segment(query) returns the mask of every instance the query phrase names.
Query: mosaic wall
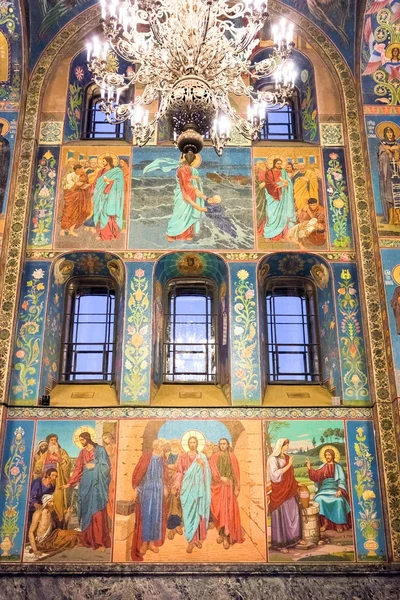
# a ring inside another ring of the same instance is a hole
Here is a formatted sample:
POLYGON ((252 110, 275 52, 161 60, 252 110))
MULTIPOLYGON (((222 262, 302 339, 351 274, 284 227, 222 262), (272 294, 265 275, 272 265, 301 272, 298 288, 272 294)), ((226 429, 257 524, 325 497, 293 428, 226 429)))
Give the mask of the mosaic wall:
POLYGON ((21 87, 21 77, 23 68, 22 49, 22 33, 20 8, 18 0, 4 1, 0 7, 0 250, 4 231, 4 223, 10 184, 12 163, 16 135, 21 87))
MULTIPOLYGON (((157 314, 162 314, 162 268, 156 278, 159 260, 177 254, 205 255, 222 254, 211 264, 226 261, 226 273, 220 282, 221 314, 227 314, 226 373, 233 404, 260 405, 264 391, 265 367, 262 362, 264 326, 260 317, 260 295, 264 252, 276 252, 271 261, 279 266, 281 250, 288 255, 281 274, 301 277, 304 262, 311 269, 323 265, 313 279, 318 291, 324 378, 347 406, 370 402, 359 283, 354 251, 352 178, 355 186, 363 186, 363 177, 351 178, 341 123, 320 123, 321 146, 231 147, 218 161, 209 148, 202 153, 204 164, 194 165, 186 179, 201 211, 184 205, 182 165, 171 147, 149 147, 131 152, 129 145, 105 146, 74 145, 80 134, 83 86, 88 80, 79 54, 71 64, 64 123, 42 122, 31 194, 28 246, 16 326, 12 368, 11 403, 36 406, 38 396, 52 389, 58 378, 60 326, 57 316, 63 307, 63 270, 71 267, 81 274, 94 273, 98 264, 120 259, 125 277, 121 281, 121 332, 117 362, 119 399, 127 405, 149 404, 157 377, 157 314)), ((328 408, 295 414, 253 413, 237 408, 212 413, 179 412, 178 416, 137 408, 126 419, 119 410, 92 413, 83 411, 51 413, 29 408, 7 422, 0 482, 0 560, 21 562, 222 562, 248 562, 343 562, 387 560, 371 414, 364 408, 335 412, 328 408), (147 510, 150 494, 155 493, 155 512, 147 510), (202 505, 193 518, 193 505, 202 505)), ((397 203, 398 131, 396 2, 368 2, 364 30, 365 47, 362 62, 366 120, 376 208, 384 266, 389 322, 394 358, 397 369, 396 285, 397 203)), ((355 1, 345 2, 340 13, 327 3, 287 0, 283 3, 303 13, 334 40, 353 68, 355 1)), ((58 2, 30 2, 32 48, 31 67, 59 29, 81 11, 96 4, 90 0, 58 2)), ((12 154, 19 106, 9 100, 1 107, 3 123, 2 166, 12 154)), ((311 132, 319 136, 317 108, 305 102, 311 132)), ((350 146, 355 149, 359 140, 353 131, 350 146)), ((16 68, 10 86, 19 84, 16 68)), ((393 518, 397 491, 389 508, 393 518)), ((360 156, 351 159, 361 169, 360 156)), ((354 101, 345 93, 348 108, 354 101)), ((310 79, 301 73, 304 86, 310 79)), ((367 237, 368 226, 359 230, 367 237)))
POLYGON ((87 411, 85 417, 60 418, 55 415, 36 420, 15 415, 7 423, 0 483, 0 562, 81 563, 129 562, 160 563, 266 563, 386 561, 386 552, 372 422, 360 416, 355 419, 332 418, 318 419, 261 417, 260 411, 237 411, 219 418, 203 408, 198 418, 188 418, 189 411, 179 410, 164 416, 149 411, 133 419, 105 410, 101 419, 87 411))
POLYGON ((116 359, 117 391, 121 404, 149 404, 162 383, 164 291, 166 282, 174 277, 205 277, 214 281, 218 292, 218 324, 220 352, 219 383, 225 395, 235 404, 259 405, 262 401, 267 383, 265 350, 266 326, 264 312, 264 286, 269 276, 304 277, 314 282, 317 297, 322 381, 332 396, 341 397, 343 404, 369 404, 370 400, 367 366, 359 297, 357 268, 354 262, 342 262, 343 255, 329 254, 337 260, 327 261, 324 257, 309 253, 276 253, 261 261, 245 261, 239 252, 229 256, 228 264, 216 254, 181 252, 154 256, 152 260, 144 260, 146 253, 131 253, 137 260, 124 260, 110 252, 79 251, 64 254, 52 260, 27 261, 22 288, 13 359, 12 382, 9 399, 14 404, 35 404, 40 396, 51 391, 59 380, 62 327, 66 284, 71 277, 101 275, 115 278, 120 292, 116 359))
MULTIPOLYGON (((354 66, 354 52, 356 0, 344 0, 340 12, 336 9, 333 3, 321 3, 323 8, 317 3, 307 1, 306 6, 302 0, 282 0, 282 3, 297 10, 302 13, 325 32, 342 51, 351 68, 354 66)), ((35 65, 40 54, 48 43, 52 40, 58 31, 81 12, 96 4, 96 0, 80 0, 74 4, 66 0, 57 0, 51 3, 45 3, 38 0, 31 0, 29 4, 30 19, 31 23, 30 40, 36 42, 31 44, 31 57, 30 61, 31 67, 35 65)))

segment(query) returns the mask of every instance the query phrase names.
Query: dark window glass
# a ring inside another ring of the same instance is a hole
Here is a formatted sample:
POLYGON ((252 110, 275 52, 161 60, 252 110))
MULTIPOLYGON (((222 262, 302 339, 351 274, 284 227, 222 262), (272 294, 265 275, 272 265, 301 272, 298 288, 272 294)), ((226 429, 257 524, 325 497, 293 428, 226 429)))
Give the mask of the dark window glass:
POLYGON ((66 311, 64 317, 64 332, 62 348, 62 381, 104 380, 113 381, 115 310, 115 291, 112 285, 103 285, 90 282, 79 282, 75 281, 70 284, 67 291, 66 311))
POLYGON ((98 88, 94 87, 88 87, 86 94, 85 110, 84 119, 84 124, 82 136, 85 139, 124 139, 124 128, 123 124, 112 124, 107 121, 105 115, 100 108, 101 98, 98 88))
POLYGON ((213 311, 213 289, 206 283, 194 283, 193 285, 173 283, 169 286, 167 302, 166 325, 164 344, 164 382, 173 382, 216 383, 216 357, 217 353, 216 334, 216 316, 213 311))
MULTIPOLYGON (((265 123, 260 135, 260 140, 296 140, 301 139, 301 116, 299 104, 299 97, 296 89, 294 94, 287 104, 279 108, 266 110, 265 123)), ((268 90, 268 87, 263 90, 268 90)))
POLYGON ((266 301, 267 329, 267 348, 269 367, 269 381, 295 381, 320 382, 319 363, 319 347, 315 295, 312 285, 308 282, 289 283, 286 285, 281 282, 272 282, 267 286, 266 301))

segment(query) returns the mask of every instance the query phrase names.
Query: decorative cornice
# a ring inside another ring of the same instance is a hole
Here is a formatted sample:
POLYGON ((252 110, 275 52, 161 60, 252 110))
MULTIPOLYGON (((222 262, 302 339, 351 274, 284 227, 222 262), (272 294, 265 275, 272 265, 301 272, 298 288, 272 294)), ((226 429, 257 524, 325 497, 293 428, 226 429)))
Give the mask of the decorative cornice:
POLYGON ((159 408, 121 406, 114 408, 71 408, 39 407, 10 407, 7 411, 7 418, 20 420, 25 419, 69 419, 73 420, 80 419, 122 419, 126 418, 145 419, 233 419, 298 419, 372 419, 372 409, 365 407, 307 407, 303 408, 279 407, 275 408, 257 407, 186 408, 163 407, 159 408))

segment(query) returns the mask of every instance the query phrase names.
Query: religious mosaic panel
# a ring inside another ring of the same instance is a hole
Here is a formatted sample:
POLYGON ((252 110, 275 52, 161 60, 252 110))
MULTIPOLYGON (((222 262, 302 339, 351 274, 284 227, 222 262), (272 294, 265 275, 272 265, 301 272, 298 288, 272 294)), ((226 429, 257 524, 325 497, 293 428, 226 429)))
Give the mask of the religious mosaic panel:
POLYGON ((328 229, 323 188, 321 155, 319 149, 306 147, 292 148, 280 147, 265 148, 257 147, 253 149, 256 211, 257 225, 257 244, 259 250, 308 249, 319 250, 328 248, 328 229))
POLYGON ((400 118, 394 114, 386 116, 366 116, 366 124, 368 140, 368 147, 370 160, 378 230, 379 235, 388 237, 400 235, 400 147, 399 143, 400 135, 400 118))
POLYGON ((398 3, 391 0, 375 1, 377 0, 368 0, 365 13, 361 62, 363 86, 363 96, 365 104, 373 104, 394 106, 400 104, 400 38, 398 26, 398 3))
POLYGON ((114 499, 116 479, 116 453, 117 423, 113 421, 87 421, 41 421, 37 423, 33 455, 30 475, 23 558, 23 562, 109 562, 111 558, 112 534, 114 515, 114 499))
POLYGON ((262 451, 260 421, 178 420, 131 420, 120 424, 114 550, 113 560, 119 562, 203 562, 264 562, 266 558, 265 537, 265 519, 261 463, 262 451))
MULTIPOLYGON (((6 208, 11 175, 11 168, 14 149, 15 138, 17 125, 18 113, 0 112, 0 248, 4 231, 4 227, 6 208)), ((1 89, 1 81, 0 86, 1 89)))
POLYGON ((382 249, 381 254, 387 307, 387 311, 389 326, 389 331, 387 331, 388 341, 391 345, 394 367, 396 381, 397 393, 400 394, 400 259, 398 250, 394 249, 382 249))
POLYGON ((101 146, 83 146, 81 147, 63 147, 62 154, 58 190, 58 208, 54 234, 54 246, 61 249, 106 248, 110 250, 124 248, 129 204, 130 159, 126 148, 101 146))
POLYGON ((263 409, 235 409, 220 417, 214 409, 139 410, 135 419, 124 416, 123 410, 102 409, 102 418, 92 409, 49 410, 45 417, 36 421, 32 419, 34 411, 25 410, 21 421, 15 416, 7 422, 0 481, 0 561, 35 563, 186 563, 345 562, 386 560, 381 501, 372 426, 365 409, 358 409, 359 416, 348 421, 339 418, 334 408, 325 410, 332 415, 318 420, 317 411, 307 410, 315 418, 305 418, 305 411, 280 410, 280 418, 262 419, 263 409))
POLYGON ((217 156, 212 148, 206 148, 189 164, 187 156, 181 159, 176 147, 133 149, 133 158, 129 247, 139 249, 248 249, 254 248, 251 170, 251 150, 246 148, 227 148, 221 158, 217 156))
POLYGON ((268 512, 269 561, 274 562, 309 562, 354 561, 353 514, 346 451, 344 421, 310 421, 306 420, 290 421, 265 421, 264 432, 267 458, 266 467, 266 492, 268 512))

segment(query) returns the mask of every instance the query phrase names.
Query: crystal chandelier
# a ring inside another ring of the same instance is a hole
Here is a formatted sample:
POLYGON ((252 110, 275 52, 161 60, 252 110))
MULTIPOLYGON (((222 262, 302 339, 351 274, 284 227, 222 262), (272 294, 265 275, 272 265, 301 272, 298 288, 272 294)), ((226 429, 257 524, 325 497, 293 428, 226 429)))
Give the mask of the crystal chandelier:
POLYGON ((97 37, 87 48, 87 64, 100 91, 102 100, 100 106, 108 122, 115 124, 129 120, 135 142, 142 147, 153 137, 157 123, 166 119, 172 123, 175 143, 182 152, 200 152, 203 146, 204 136, 208 136, 219 156, 230 139, 230 130, 233 125, 247 140, 257 140, 264 124, 267 109, 282 107, 292 95, 295 75, 290 56, 293 45, 293 27, 283 19, 272 28, 274 43, 269 57, 252 65, 250 59, 253 50, 259 42, 256 36, 268 18, 266 0, 114 0, 100 0, 102 13, 101 23, 107 41, 102 44, 97 37), (111 50, 131 65, 124 74, 109 71, 107 58, 111 50), (247 97, 250 101, 247 119, 240 116, 230 103, 229 94, 247 97), (249 81, 269 77, 275 74, 275 84, 272 90, 256 91, 249 81), (146 107, 158 101, 158 110, 150 121, 146 107), (123 101, 133 86, 136 95, 132 101, 123 101))

